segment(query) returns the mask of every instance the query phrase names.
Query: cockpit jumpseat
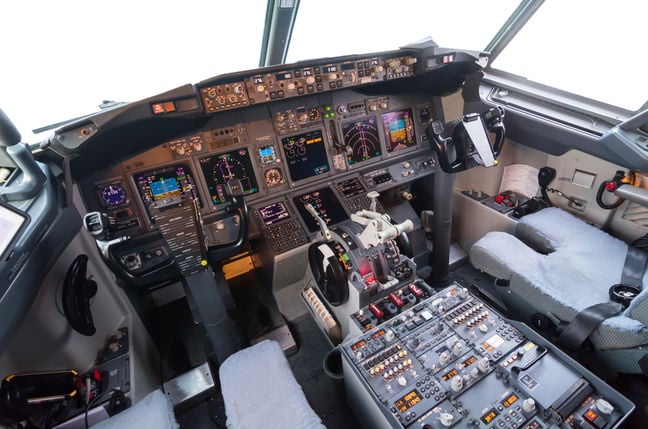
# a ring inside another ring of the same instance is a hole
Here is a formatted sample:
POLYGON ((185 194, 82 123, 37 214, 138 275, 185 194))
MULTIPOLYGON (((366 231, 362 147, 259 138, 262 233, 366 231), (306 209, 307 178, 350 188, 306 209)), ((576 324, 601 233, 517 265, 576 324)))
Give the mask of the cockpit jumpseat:
POLYGON ((220 367, 219 373, 227 420, 227 427, 231 429, 273 428, 280 429, 291 428, 324 429, 320 419, 309 405, 300 385, 296 381, 283 351, 276 341, 266 340, 242 350, 228 357, 220 367))
MULTIPOLYGON (((609 290, 611 286, 620 283, 628 248, 626 243, 558 208, 548 208, 522 218, 516 228, 516 236, 503 232, 490 232, 474 244, 470 250, 470 259, 474 267, 487 273, 496 278, 509 281, 508 287, 499 288, 503 300, 508 303, 521 303, 523 320, 528 323, 532 314, 541 313, 548 317, 557 325, 568 323, 581 311, 593 305, 610 301, 609 290)), ((634 348, 648 344, 648 296, 647 277, 644 269, 640 294, 636 296, 625 310, 604 320, 588 338, 596 350, 614 350, 634 348)))

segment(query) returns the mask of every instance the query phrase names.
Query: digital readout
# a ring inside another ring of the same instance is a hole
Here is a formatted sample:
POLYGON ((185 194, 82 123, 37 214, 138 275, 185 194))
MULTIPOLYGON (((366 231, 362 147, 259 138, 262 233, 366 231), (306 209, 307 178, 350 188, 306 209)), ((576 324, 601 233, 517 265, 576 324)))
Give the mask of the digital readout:
POLYGON ((362 340, 356 343, 351 346, 352 351, 354 351, 358 350, 358 349, 363 347, 367 344, 365 340, 362 340))
POLYGON ((508 397, 501 401, 501 404, 506 408, 510 407, 513 404, 519 399, 516 394, 512 393, 512 394, 508 396, 508 397))
POLYGON ((258 209, 259 214, 264 224, 268 226, 276 223, 285 219, 290 218, 290 214, 287 209, 283 202, 277 202, 258 209))
POLYGON ((481 418, 482 421, 486 424, 488 424, 493 420, 499 415, 495 408, 492 408, 484 414, 481 418))
POLYGON ((372 338, 375 339, 380 337, 384 335, 385 334, 385 330, 383 328, 372 335, 372 338))
POLYGON ((457 369, 452 369, 452 370, 442 375, 441 378, 444 380, 442 381, 447 381, 452 378, 458 375, 459 373, 457 369))
POLYGON ((464 367, 466 367, 476 362, 477 362, 477 358, 473 355, 472 356, 460 363, 464 367))
POLYGON ((366 190, 358 178, 353 178, 345 181, 340 182, 335 185, 338 190, 343 194, 345 198, 350 198, 362 194, 366 192, 366 190))
POLYGON ((292 78, 292 74, 289 72, 285 72, 281 73, 275 74, 275 80, 279 81, 284 80, 290 79, 292 78))
POLYGON ((422 401, 422 399, 418 391, 415 389, 398 399, 394 403, 395 407, 399 410, 400 413, 404 413, 412 407, 422 401))

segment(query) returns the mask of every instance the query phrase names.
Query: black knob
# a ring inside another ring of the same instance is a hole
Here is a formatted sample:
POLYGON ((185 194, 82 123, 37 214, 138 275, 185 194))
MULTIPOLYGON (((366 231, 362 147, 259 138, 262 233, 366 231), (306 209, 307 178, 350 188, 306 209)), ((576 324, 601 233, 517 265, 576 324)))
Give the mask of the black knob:
POLYGON ((0 146, 4 147, 11 146, 15 145, 21 141, 21 136, 19 132, 12 122, 4 112, 1 108, 0 111, 0 146))

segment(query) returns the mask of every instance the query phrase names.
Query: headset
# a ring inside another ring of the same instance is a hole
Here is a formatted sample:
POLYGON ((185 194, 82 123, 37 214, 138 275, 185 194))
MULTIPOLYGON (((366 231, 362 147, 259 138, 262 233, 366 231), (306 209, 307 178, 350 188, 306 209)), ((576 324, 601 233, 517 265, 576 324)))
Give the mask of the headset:
POLYGON ((349 295, 346 272, 338 259, 337 254, 334 248, 334 242, 317 242, 310 245, 308 250, 309 262, 315 280, 320 290, 329 303, 334 306, 338 306, 343 304, 348 300, 349 295))

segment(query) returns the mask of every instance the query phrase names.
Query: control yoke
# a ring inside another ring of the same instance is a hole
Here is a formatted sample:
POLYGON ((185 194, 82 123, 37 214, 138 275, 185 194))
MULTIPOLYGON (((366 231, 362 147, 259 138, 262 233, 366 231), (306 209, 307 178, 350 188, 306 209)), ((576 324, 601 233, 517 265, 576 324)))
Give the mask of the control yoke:
POLYGON ((239 221, 239 231, 236 241, 220 245, 210 246, 207 250, 207 256, 210 264, 218 263, 241 252, 247 241, 249 220, 248 222, 249 211, 247 204, 243 196, 243 187, 239 179, 231 179, 226 182, 226 193, 231 199, 231 204, 214 220, 216 221, 224 219, 238 213, 239 221))
POLYGON ((0 199, 7 201, 14 201, 31 199, 39 193, 43 184, 46 180, 46 176, 34 159, 30 149, 25 144, 20 144, 21 138, 20 134, 14 125, 4 112, 0 108, 0 147, 5 148, 6 152, 10 156, 22 173, 22 181, 13 183, 0 189, 0 199))
POLYGON ((446 173, 455 173, 469 169, 479 165, 486 167, 497 165, 497 159, 502 147, 505 135, 505 128, 503 122, 505 111, 500 107, 495 107, 481 114, 475 113, 466 114, 461 120, 452 122, 445 126, 439 121, 434 121, 427 130, 427 134, 432 142, 432 146, 436 153, 441 167, 446 173), (491 144, 488 132, 495 134, 495 141, 491 144), (447 133, 444 128, 448 128, 448 137, 443 135, 447 133))
POLYGON ((130 236, 122 236, 114 238, 110 238, 110 225, 114 223, 114 219, 110 218, 106 213, 96 212, 90 212, 85 215, 83 219, 83 227, 95 238, 96 244, 101 254, 107 262, 110 258, 110 248, 115 245, 121 243, 130 239, 130 236))

